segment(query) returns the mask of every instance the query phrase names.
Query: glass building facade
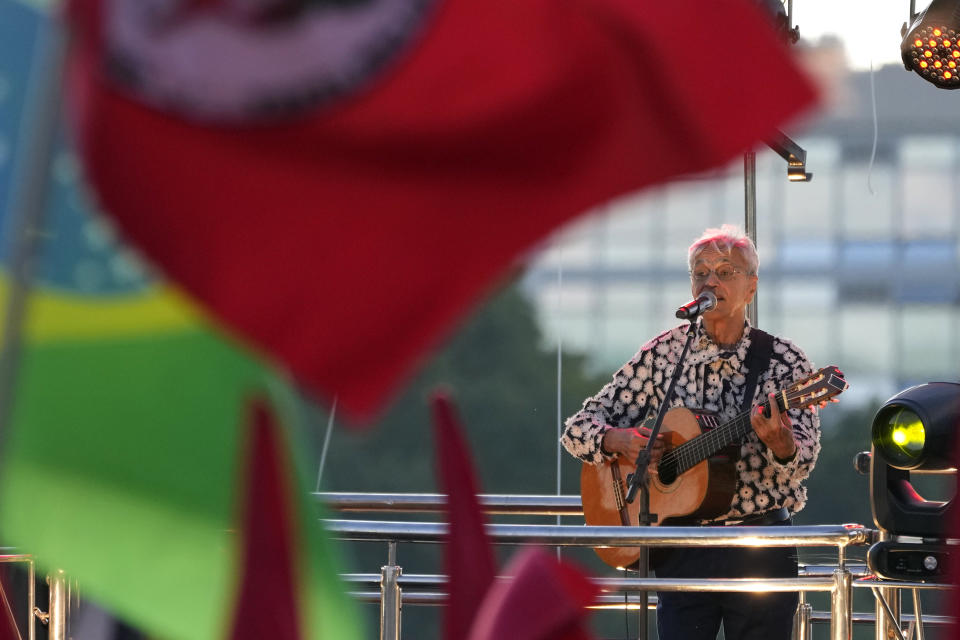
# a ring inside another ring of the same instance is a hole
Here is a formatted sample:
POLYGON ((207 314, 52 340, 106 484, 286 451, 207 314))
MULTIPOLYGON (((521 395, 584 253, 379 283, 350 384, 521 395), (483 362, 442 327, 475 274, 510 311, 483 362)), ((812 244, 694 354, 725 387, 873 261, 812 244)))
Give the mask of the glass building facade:
MULTIPOLYGON (((845 402, 864 403, 886 398, 905 386, 929 380, 960 380, 960 104, 953 92, 940 91, 899 67, 887 66, 873 74, 846 72, 841 49, 829 42, 803 51, 808 65, 823 87, 825 109, 791 135, 807 152, 807 169, 815 175, 810 183, 787 182, 785 161, 768 149, 757 149, 757 242, 761 260, 757 305, 759 327, 796 341, 817 365, 838 364, 852 384, 845 402)), ((727 222, 744 225, 744 164, 740 159, 718 173, 686 179, 609 204, 554 237, 536 257, 523 282, 535 302, 548 340, 589 354, 592 368, 611 372, 633 355, 644 341, 677 323, 672 312, 691 297, 686 267, 686 248, 704 229, 727 222)))

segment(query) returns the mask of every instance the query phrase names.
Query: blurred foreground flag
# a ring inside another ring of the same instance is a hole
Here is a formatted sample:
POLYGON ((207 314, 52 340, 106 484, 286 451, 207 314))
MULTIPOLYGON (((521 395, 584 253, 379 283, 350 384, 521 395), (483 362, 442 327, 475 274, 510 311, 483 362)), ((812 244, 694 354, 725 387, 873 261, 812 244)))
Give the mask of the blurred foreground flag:
POLYGON ((435 455, 439 488, 447 495, 446 514, 449 530, 444 546, 444 565, 449 584, 443 615, 443 640, 462 640, 467 637, 486 594, 495 582, 496 570, 493 546, 485 530, 486 519, 478 497, 478 485, 469 448, 455 406, 446 392, 438 391, 433 394, 431 401, 436 448, 435 455))
MULTIPOLYGON (((352 639, 360 637, 356 615, 337 578, 336 559, 318 526, 315 507, 307 502, 302 462, 290 452, 303 452, 291 411, 293 397, 281 378, 216 329, 176 289, 152 277, 130 251, 117 243, 110 227, 87 215, 66 152, 56 160, 57 187, 52 194, 36 282, 30 294, 13 413, 4 447, 0 493, 0 534, 4 543, 36 555, 42 570, 62 569, 80 584, 82 593, 157 638, 210 640, 215 638, 352 639)), ((0 270, 0 298, 6 297, 7 273, 0 270)))
POLYGON ((505 571, 507 579, 494 584, 478 607, 476 618, 467 640, 498 640, 502 638, 512 638, 516 640, 593 640, 594 636, 588 630, 588 606, 594 603, 600 590, 583 572, 569 562, 561 561, 544 549, 533 547, 518 551, 511 560, 505 571))
POLYGON ((265 351, 288 363, 303 382, 361 419, 379 409, 421 358, 518 257, 553 228, 605 200, 669 178, 724 164, 813 102, 814 92, 751 0, 321 0, 73 0, 72 102, 84 161, 102 205, 131 239, 209 309, 265 351))
POLYGON ((447 518, 449 529, 444 548, 444 563, 449 583, 444 613, 444 640, 586 640, 593 639, 587 631, 587 606, 594 601, 599 590, 580 569, 537 548, 522 549, 515 554, 506 570, 506 579, 497 582, 493 546, 485 530, 485 518, 477 493, 478 487, 471 454, 454 404, 445 392, 436 392, 431 401, 435 433, 438 484, 447 496, 447 518))

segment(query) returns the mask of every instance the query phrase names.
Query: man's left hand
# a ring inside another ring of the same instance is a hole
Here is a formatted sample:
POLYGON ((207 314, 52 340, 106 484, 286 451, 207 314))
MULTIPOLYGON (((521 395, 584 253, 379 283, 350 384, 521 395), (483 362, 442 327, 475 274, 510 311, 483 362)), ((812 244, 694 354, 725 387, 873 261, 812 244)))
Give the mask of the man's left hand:
POLYGON ((795 454, 797 445, 794 439, 791 420, 786 412, 780 413, 775 398, 775 394, 770 394, 768 399, 771 413, 770 418, 764 417, 762 405, 756 407, 751 417, 751 425, 761 441, 769 447, 777 458, 782 460, 791 459, 795 454))

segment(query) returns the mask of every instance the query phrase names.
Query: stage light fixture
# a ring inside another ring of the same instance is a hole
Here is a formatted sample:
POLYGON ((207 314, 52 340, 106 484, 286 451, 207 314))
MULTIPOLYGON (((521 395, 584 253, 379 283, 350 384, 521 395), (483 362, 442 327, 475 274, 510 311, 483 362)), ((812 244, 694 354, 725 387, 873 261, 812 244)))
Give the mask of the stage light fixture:
POLYGON ((960 426, 960 383, 935 382, 912 387, 894 396, 879 409, 872 423, 872 451, 870 455, 871 507, 875 524, 891 538, 874 544, 867 553, 868 565, 875 574, 884 579, 926 582, 945 582, 948 577, 945 568, 957 548, 946 539, 959 537, 948 529, 955 518, 957 494, 944 501, 924 499, 911 483, 911 473, 936 473, 955 474, 957 467, 956 432, 960 426))
POLYGON ((954 509, 954 499, 944 501, 924 499, 911 483, 911 473, 937 472, 946 473, 955 472, 957 464, 954 436, 960 425, 960 383, 936 382, 912 387, 892 397, 878 411, 872 423, 871 504, 874 519, 878 527, 893 535, 905 535, 941 539, 954 509))
POLYGON ((939 88, 952 89, 960 89, 960 76, 957 66, 960 61, 960 44, 957 40, 960 36, 960 0, 934 0, 923 12, 916 14, 911 3, 909 27, 905 24, 901 31, 903 38, 901 45, 901 56, 906 69, 913 71, 939 88))
POLYGON ((785 9, 783 0, 756 0, 757 4, 763 8, 771 18, 776 31, 784 41, 790 44, 796 44, 799 40, 799 28, 792 26, 792 0, 787 0, 789 7, 785 9))
POLYGON ((883 579, 914 582, 937 583, 950 583, 950 567, 955 563, 955 546, 945 544, 884 541, 871 546, 867 554, 867 562, 872 572, 883 579))

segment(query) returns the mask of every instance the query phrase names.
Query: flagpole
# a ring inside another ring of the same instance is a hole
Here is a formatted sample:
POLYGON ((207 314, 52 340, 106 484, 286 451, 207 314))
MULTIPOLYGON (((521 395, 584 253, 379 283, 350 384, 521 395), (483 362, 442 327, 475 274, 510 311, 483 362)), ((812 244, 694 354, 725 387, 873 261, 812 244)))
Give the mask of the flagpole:
POLYGON ((60 108, 67 47, 66 29, 58 13, 50 17, 40 61, 32 75, 32 94, 26 102, 25 113, 33 115, 28 121, 24 138, 27 142, 21 180, 14 183, 14 196, 7 231, 7 241, 11 246, 8 295, 3 323, 2 343, 0 347, 0 470, 5 457, 17 374, 19 365, 26 306, 41 236, 52 160, 60 118, 60 108))
MULTIPOLYGON (((557 413, 558 435, 556 445, 556 495, 560 496, 562 492, 562 448, 561 441, 564 427, 562 409, 562 332, 558 332, 557 344, 557 413)), ((558 309, 558 315, 562 314, 563 272, 562 253, 561 258, 558 262, 557 271, 557 277, 558 297, 557 301, 558 309)), ((561 559, 562 552, 561 547, 557 545, 556 550, 557 560, 561 559)), ((561 515, 556 515, 556 521, 559 526, 562 522, 561 515)))
POLYGON ((319 494, 321 486, 321 480, 324 469, 334 424, 337 407, 338 396, 334 396, 328 419, 326 433, 318 466, 318 471, 315 491, 319 494))
MULTIPOLYGON (((756 153, 751 150, 745 153, 744 158, 745 215, 745 232, 753 242, 755 247, 757 242, 756 233, 756 215, 757 203, 756 180, 756 153)), ((757 326, 757 291, 747 307, 747 315, 753 328, 757 326)))

